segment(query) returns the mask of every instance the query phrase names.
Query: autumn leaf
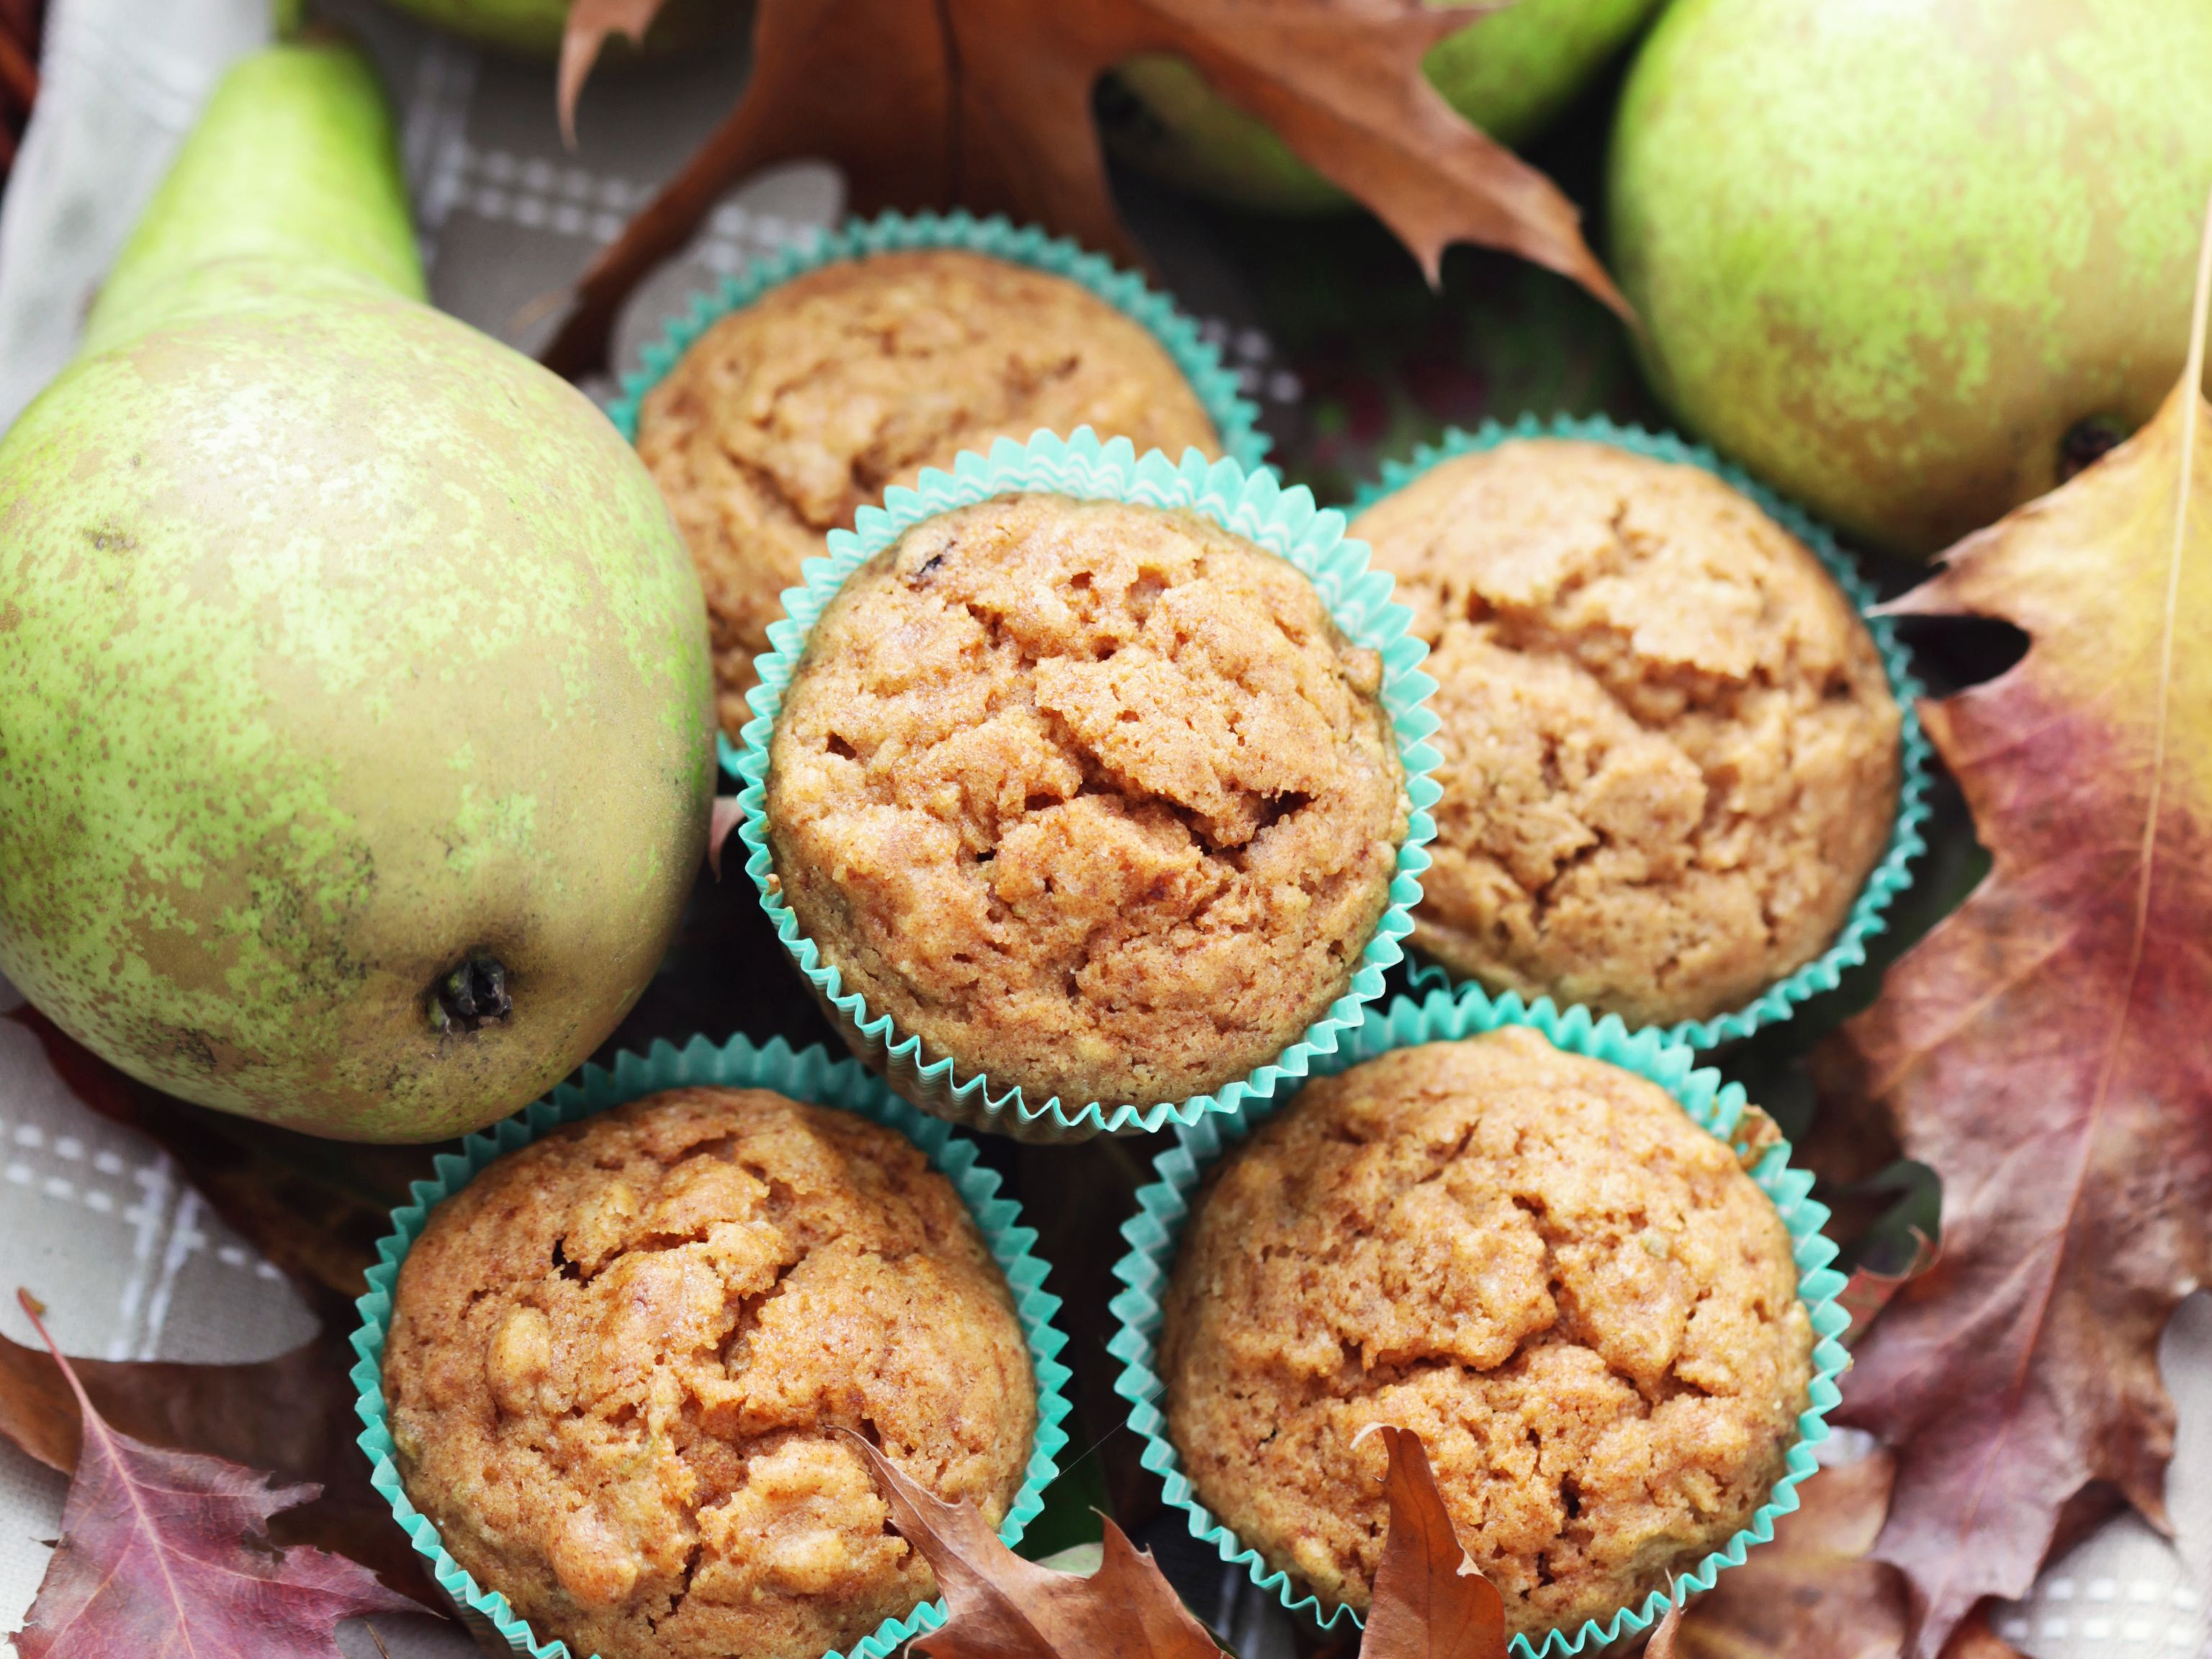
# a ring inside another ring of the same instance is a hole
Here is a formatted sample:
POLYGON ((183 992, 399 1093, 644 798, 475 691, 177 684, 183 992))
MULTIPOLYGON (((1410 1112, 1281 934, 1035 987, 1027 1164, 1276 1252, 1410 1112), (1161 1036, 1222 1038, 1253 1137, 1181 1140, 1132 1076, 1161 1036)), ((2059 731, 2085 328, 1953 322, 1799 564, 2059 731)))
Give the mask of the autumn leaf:
MULTIPOLYGON (((1671 1653, 1662 1653, 1655 1639, 1644 1659, 1899 1659, 1909 1635, 1904 1579, 1893 1566, 1867 1558, 1882 1527, 1894 1483, 1895 1461, 1881 1450, 1857 1462, 1822 1468, 1796 1488, 1801 1507, 1776 1521, 1772 1542, 1747 1553, 1743 1565, 1718 1574, 1714 1587, 1684 1607, 1671 1653)), ((1943 1659, 2021 1659, 2016 1651, 1992 1634, 1978 1613, 1958 1628, 1943 1650, 1943 1659)))
POLYGON ((609 36, 618 33, 640 45, 665 0, 572 0, 566 18, 557 72, 557 106, 563 139, 574 148, 574 107, 585 82, 609 36))
POLYGON ((122 1434, 102 1419, 40 1320, 36 1302, 18 1294, 76 1399, 82 1419, 82 1445, 63 1515, 63 1534, 15 1647, 26 1659, 324 1659, 338 1653, 334 1632, 342 1620, 380 1613, 419 1612, 416 1603, 385 1588, 360 1565, 313 1548, 272 1548, 266 1540, 271 1516, 315 1497, 313 1485, 270 1486, 266 1474, 222 1459, 159 1449, 122 1434))
POLYGON ((904 1476, 874 1445, 850 1437, 873 1471, 899 1532, 929 1562, 950 1615, 941 1629, 913 1638, 911 1651, 939 1659, 1217 1659, 1220 1650, 1160 1573, 1149 1552, 1139 1553, 1111 1519, 1105 1521, 1102 1565, 1082 1578, 1023 1559, 1000 1542, 995 1529, 971 1504, 948 1504, 904 1476))
MULTIPOLYGON (((1897 1659, 1908 1632, 1903 1583, 1893 1568, 1866 1559, 1886 1516, 1894 1474, 1893 1459, 1879 1452, 1856 1463, 1820 1470, 1799 1486, 1800 1508, 1777 1521, 1773 1541, 1748 1553, 1742 1565, 1718 1574, 1713 1589, 1695 1599, 1683 1613, 1671 1659, 1897 1659)), ((1668 1659, 1655 1643, 1646 1659, 1668 1659)))
POLYGON ((1853 1269, 1836 1301, 1850 1319, 1843 1340, 1846 1346, 1854 1346, 1863 1341, 1878 1317, 1902 1288, 1931 1266, 1936 1253, 1932 1242, 1917 1230, 1911 1234, 1913 1250, 1909 1260, 1900 1271, 1886 1271, 1863 1262, 1853 1269))
POLYGON ((1870 1102, 1885 1110, 1905 1152, 1936 1170, 1942 1187, 1942 1255, 1893 1303, 1857 1355, 1842 1413, 1898 1450, 1896 1497, 1875 1553, 1907 1575, 1923 1659, 1986 1597, 2022 1595, 2084 1489, 2107 1481, 2159 1526, 2174 1414, 2157 1369, 2156 1346, 2169 1314, 2212 1265, 2212 459, 2202 396, 2207 264, 2201 262, 2195 327, 2183 381, 2146 428, 2069 483, 1958 544, 1933 579, 1891 607, 1898 614, 2002 617, 2030 635, 2027 654, 2002 677, 1923 708, 1925 725, 1964 793, 1993 868, 1962 907, 1891 969, 1882 998, 1818 1054, 1822 1092, 1844 1109, 1870 1102))
MULTIPOLYGON (((269 1535, 279 1545, 307 1544, 346 1556, 375 1571, 386 1584, 441 1612, 444 1605, 405 1536, 392 1522, 389 1507, 370 1486, 368 1462, 354 1443, 350 1346, 327 1334, 271 1359, 242 1365, 75 1359, 70 1369, 104 1421, 137 1441, 168 1450, 208 1455, 321 1488, 318 1496, 272 1517, 269 1535)), ((39 1462, 66 1475, 78 1467, 82 1423, 75 1390, 54 1357, 0 1335, 0 1433, 39 1462)))
POLYGON ((1683 1616, 1683 1608, 1679 1602, 1671 1605, 1659 1624, 1654 1628, 1644 1649, 1644 1659, 1677 1659, 1677 1643, 1683 1616))
MULTIPOLYGON (((1425 79, 1421 62, 1431 46, 1465 26, 1468 12, 1412 0, 1091 0, 1054 5, 1030 0, 757 0, 750 83, 722 125, 589 270, 544 361, 571 378, 604 367, 613 314, 645 274, 682 246, 732 184, 773 161, 817 157, 842 167, 855 210, 961 206, 1036 223, 1129 261, 1139 258, 1115 215, 1091 109, 1099 76, 1134 55, 1164 52, 1187 58, 1227 101, 1267 123, 1296 154, 1378 214, 1435 281, 1445 247, 1461 240, 1506 250, 1572 277, 1626 317, 1629 309, 1583 240, 1576 209, 1543 175, 1466 123, 1425 79)), ((581 0, 572 14, 562 84, 569 100, 605 33, 650 20, 650 0, 581 0)))
POLYGON ((1419 1434, 1393 1425, 1375 1424, 1353 1440, 1355 1448, 1370 1432, 1381 1435, 1389 1457, 1385 1479, 1389 1520, 1360 1649, 1361 1659, 1505 1659, 1507 1644, 1501 1595, 1476 1569, 1458 1537, 1419 1434))

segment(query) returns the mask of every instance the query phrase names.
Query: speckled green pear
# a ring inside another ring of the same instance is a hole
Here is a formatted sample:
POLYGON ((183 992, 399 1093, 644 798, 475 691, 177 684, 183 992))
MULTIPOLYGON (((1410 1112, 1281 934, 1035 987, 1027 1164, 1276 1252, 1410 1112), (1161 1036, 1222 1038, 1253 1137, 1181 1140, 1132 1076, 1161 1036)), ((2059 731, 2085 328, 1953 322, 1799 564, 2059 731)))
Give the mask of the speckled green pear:
MULTIPOLYGON (((1475 21, 1431 47, 1423 64, 1429 80, 1465 118, 1499 143, 1516 147, 1535 138, 1559 117, 1597 71, 1617 55, 1659 0, 1519 0, 1475 21)), ((1149 55, 1121 66, 1116 75, 1140 107, 1127 118, 1110 122, 1108 133, 1116 152, 1158 175, 1224 202, 1287 213, 1316 213, 1348 208, 1351 199, 1296 155, 1263 123, 1219 98, 1187 60, 1149 55)), ((1472 4, 1474 0, 1435 0, 1444 6, 1472 4)))
POLYGON ((1612 270, 1648 327, 1645 362, 1653 386, 1684 421, 1784 491, 1860 538, 1900 551, 1933 551, 2053 487, 2069 433, 2140 424, 2170 389, 2185 357, 2193 261, 2212 173, 2212 4, 2204 0, 1677 0, 1655 28, 1630 73, 1613 139, 1608 191, 1612 270))
POLYGON ((246 60, 226 79, 104 289, 78 358, 0 441, 0 969, 66 1031, 136 1077, 191 1100, 316 1133, 368 1141, 441 1139, 513 1112, 571 1070, 610 1032, 654 973, 702 854, 712 787, 710 688, 703 605, 690 560, 648 475, 599 410, 556 376, 426 305, 387 115, 368 70, 347 47, 279 46, 246 60))

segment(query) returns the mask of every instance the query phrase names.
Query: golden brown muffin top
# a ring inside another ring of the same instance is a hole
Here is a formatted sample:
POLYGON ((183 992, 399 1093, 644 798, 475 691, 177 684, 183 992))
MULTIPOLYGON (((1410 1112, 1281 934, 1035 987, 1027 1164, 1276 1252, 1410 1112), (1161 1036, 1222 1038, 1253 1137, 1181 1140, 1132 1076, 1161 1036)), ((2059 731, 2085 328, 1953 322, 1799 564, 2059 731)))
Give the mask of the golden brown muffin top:
POLYGON ((865 1462, 839 1429, 867 1435, 907 1473, 947 1500, 968 1499, 999 1522, 1021 1486, 1036 1423, 1034 1378, 1008 1286, 955 1190, 902 1136, 857 1116, 756 1090, 679 1089, 562 1127, 498 1160, 434 1212, 399 1273, 383 1374, 398 1465, 409 1495, 479 1584, 502 1592, 540 1636, 608 1659, 817 1659, 937 1593, 927 1565, 893 1530, 865 1462))
POLYGON ((1174 1267, 1159 1350, 1170 1434, 1203 1501, 1251 1547, 1331 1601, 1366 1608, 1387 1527, 1380 1440, 1352 1444, 1367 1425, 1390 1423, 1419 1433, 1462 1541, 1504 1599, 1509 1632, 1538 1636, 1641 1601, 1747 1523, 1782 1473, 1808 1398, 1813 1338, 1785 1225, 1733 1154, 1658 1086, 1618 1066, 1559 1052, 1535 1032, 1515 1027, 1474 1039, 1397 1050, 1309 1086, 1213 1171, 1174 1267))
POLYGON ((1814 555, 1738 492, 1709 472, 1580 441, 1528 440, 1446 461, 1360 516, 1352 526, 1414 612, 1413 631, 1431 645, 1443 798, 1413 940, 1419 948, 1492 988, 1586 1004, 1642 1024, 1707 1018, 1741 1005, 1828 947, 1888 840, 1899 793, 1900 719, 1870 635, 1814 555))
POLYGON ((1040 428, 1066 434, 1082 425, 1178 458, 1190 446, 1217 457, 1219 437, 1172 357, 1150 331, 1070 278, 969 252, 939 249, 876 254, 826 265, 779 285, 708 328, 643 403, 637 445, 672 509, 700 570, 710 604, 722 723, 733 738, 750 714, 743 702, 784 590, 800 582, 802 561, 825 553, 828 531, 853 526, 857 510, 931 466, 949 469, 961 450, 986 451, 1000 436, 1025 441, 1040 428))
POLYGON ((1310 581, 1291 564, 1192 512, 1028 494, 1003 497, 927 520, 849 578, 818 620, 782 704, 771 744, 766 820, 778 878, 799 924, 869 1005, 939 1054, 1043 1101, 1158 1103, 1218 1087, 1277 1054, 1344 993, 1383 908, 1409 811, 1376 653, 1347 644, 1310 581))

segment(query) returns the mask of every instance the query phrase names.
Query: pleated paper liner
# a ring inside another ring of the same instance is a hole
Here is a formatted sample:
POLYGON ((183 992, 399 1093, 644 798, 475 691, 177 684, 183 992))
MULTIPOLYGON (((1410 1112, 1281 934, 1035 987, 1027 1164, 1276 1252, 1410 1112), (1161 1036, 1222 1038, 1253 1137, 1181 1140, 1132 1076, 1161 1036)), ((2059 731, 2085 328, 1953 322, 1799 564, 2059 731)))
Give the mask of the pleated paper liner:
MULTIPOLYGON (((997 216, 979 218, 963 211, 904 215, 893 210, 805 238, 758 258, 694 297, 688 310, 668 323, 659 339, 644 347, 640 370, 626 374, 607 414, 626 441, 635 443, 642 402, 701 336, 725 316, 750 305, 774 289, 824 266, 892 252, 943 250, 972 252, 1030 267, 1072 281, 1148 331, 1191 385, 1218 437, 1224 454, 1251 470, 1262 465, 1271 441, 1260 428, 1258 406, 1242 394, 1238 377, 1189 316, 1140 276, 1069 240, 997 216)), ((718 751, 725 769, 734 775, 740 750, 724 734, 717 733, 718 751)))
MULTIPOLYGON (((1280 1103, 1265 1101, 1177 1128, 1176 1144, 1155 1158, 1156 1182, 1138 1192, 1139 1209, 1121 1228, 1130 1249, 1114 1270, 1126 1287, 1111 1304, 1119 1328, 1109 1349, 1125 1364, 1116 1390, 1132 1404, 1129 1424, 1146 1443, 1141 1462, 1164 1480, 1166 1501, 1184 1512, 1189 1531, 1291 1612, 1330 1630, 1363 1622, 1348 1607, 1328 1607, 1281 1570, 1273 1570, 1200 1502, 1167 1434, 1155 1358, 1163 1296, 1194 1195, 1208 1168, 1246 1138, 1280 1103)), ((1594 1020, 1586 1009, 1523 1008, 1516 999, 1493 1001, 1471 985, 1455 994, 1436 989, 1419 1002, 1403 995, 1376 1009, 1313 1072, 1327 1075, 1396 1048, 1465 1037, 1511 1024, 1534 1028, 1562 1050, 1620 1066, 1665 1088, 1698 1125, 1725 1142, 1734 1135, 1747 1103, 1742 1089, 1697 1066, 1694 1050, 1657 1030, 1631 1031, 1614 1016, 1594 1020)), ((1775 1519, 1798 1508, 1796 1487, 1816 1468, 1815 1449, 1829 1434, 1825 1418, 1838 1400, 1836 1381, 1849 1362, 1840 1340, 1850 1318, 1837 1299, 1846 1280, 1829 1267, 1836 1249, 1821 1232, 1829 1211, 1809 1197, 1814 1177, 1790 1165, 1789 1145, 1771 1146, 1751 1174, 1775 1205, 1793 1241, 1800 1288, 1816 1339, 1808 1401, 1783 1475, 1749 1524, 1674 1580, 1674 1595, 1682 1601, 1711 1586, 1720 1571, 1741 1563, 1748 1548, 1771 1540, 1775 1519)), ((1517 1659, 1544 1659, 1599 1650, 1648 1628, 1666 1612, 1669 1595, 1656 1590, 1638 1605, 1620 1607, 1609 1619, 1512 1642, 1517 1659)))
MULTIPOLYGON (((1008 1280, 1030 1353, 1037 1391, 1038 1424, 1024 1479, 1000 1534, 1010 1545, 1018 1542, 1055 1475, 1069 1405, 1061 1391, 1069 1374, 1057 1358, 1066 1339, 1051 1322, 1060 1300, 1042 1289, 1048 1265, 1030 1253, 1036 1232, 1019 1224, 1019 1205, 999 1195, 1000 1175, 979 1164, 976 1143, 896 1097, 854 1060, 832 1057, 818 1045, 795 1051, 780 1038, 759 1048, 740 1036, 719 1047, 696 1037, 680 1050, 662 1041, 643 1055, 624 1051, 610 1069, 592 1065, 523 1112, 465 1139, 459 1153, 439 1156, 434 1180, 413 1183, 414 1202, 396 1211, 358 1305, 363 1321, 351 1340, 360 1357, 351 1373, 373 1480, 462 1620, 487 1651, 547 1659, 579 1659, 562 1640, 544 1641, 515 1613, 504 1595, 477 1583, 447 1552, 434 1525, 411 1505, 397 1470, 381 1382, 381 1368, 396 1274, 432 1210, 492 1161, 558 1127, 663 1090, 687 1086, 758 1088, 854 1113, 903 1134, 952 1182, 1008 1280)), ((913 1635, 939 1627, 945 1616, 940 1601, 923 1604, 852 1644, 849 1659, 883 1659, 913 1635)), ((824 1659, 848 1658, 834 1650, 824 1659)))
MULTIPOLYGON (((1888 841, 1834 939, 1824 952, 1739 1008, 1703 1020, 1684 1021, 1665 1029, 1667 1035, 1698 1048, 1709 1048, 1789 1018, 1807 1000, 1836 988, 1844 973, 1867 961, 1869 941, 1886 931, 1894 902, 1911 884, 1911 862, 1926 849, 1922 828, 1929 813, 1931 750, 1916 712, 1923 689, 1893 620, 1872 612, 1878 597, 1828 528, 1705 448, 1669 434, 1619 426, 1601 417, 1542 420, 1530 416, 1509 427, 1489 422, 1475 432, 1454 429, 1437 444, 1421 447, 1408 461, 1385 463, 1380 481, 1363 489, 1348 513, 1354 517, 1448 459, 1525 438, 1564 438, 1601 443, 1661 461, 1692 465, 1712 473, 1744 495, 1810 550, 1849 598, 1875 641, 1892 695, 1901 712, 1899 794, 1888 841)), ((1462 982, 1440 964, 1423 963, 1413 974, 1416 990, 1462 982)))
POLYGON ((915 489, 891 489, 882 508, 861 508, 854 532, 831 532, 830 556, 807 562, 805 585, 784 593, 785 617, 769 626, 770 650, 756 661, 761 683, 747 695, 753 710, 736 764, 746 867, 775 930, 848 1042, 909 1101, 949 1120, 1036 1141, 1066 1141, 1195 1120, 1272 1094, 1282 1079, 1299 1079, 1382 992, 1384 971, 1401 959, 1432 833, 1437 754, 1426 741, 1437 722, 1425 703, 1434 684, 1419 667, 1427 647, 1407 632, 1410 612, 1393 601, 1391 578, 1370 568, 1367 547, 1346 537, 1342 514, 1316 508, 1310 493, 1227 459, 1210 463, 1193 449, 1177 465, 1157 450, 1139 459, 1126 438, 1104 442, 1085 428, 1066 438, 1040 431, 1025 446, 1001 440, 987 456, 962 453, 952 471, 925 471, 915 489), (1393 722, 1412 808, 1385 913, 1365 945, 1347 990, 1280 1055, 1212 1093, 1159 1103, 1035 1102, 946 1056, 924 1054, 920 1039, 868 1007, 803 932, 775 884, 763 812, 770 738, 785 691, 822 610, 851 573, 919 521, 1006 493, 1026 490, 1190 509, 1280 556, 1308 575, 1347 639, 1377 652, 1385 667, 1382 697, 1393 722))

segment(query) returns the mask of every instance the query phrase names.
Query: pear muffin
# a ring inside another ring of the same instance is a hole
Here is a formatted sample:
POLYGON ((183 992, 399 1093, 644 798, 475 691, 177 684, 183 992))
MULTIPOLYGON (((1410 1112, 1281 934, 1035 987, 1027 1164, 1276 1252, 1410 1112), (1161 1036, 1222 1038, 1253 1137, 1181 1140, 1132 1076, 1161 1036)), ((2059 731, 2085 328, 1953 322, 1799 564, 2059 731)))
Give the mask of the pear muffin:
POLYGON ((1177 457, 1189 446, 1218 457, 1220 441, 1199 398, 1160 342, 1146 328, 1074 281, 1019 264, 956 249, 878 253, 825 265, 777 286, 707 329, 642 404, 636 446, 661 488, 698 567, 708 603, 721 723, 733 739, 750 714, 744 701, 785 590, 800 582, 802 561, 824 554, 830 529, 852 527, 857 510, 930 467, 949 468, 961 450, 987 451, 1000 436, 1024 441, 1041 428, 1066 434, 1082 426, 1177 457))
POLYGON ((1309 579, 1293 565, 1196 512, 1036 493, 1005 495, 924 520, 848 578, 822 611, 785 694, 770 741, 764 821, 777 882, 800 927, 852 988, 936 1056, 1043 1102, 1152 1105, 1215 1089, 1279 1054, 1345 993, 1385 908, 1410 811, 1376 653, 1347 642, 1309 579))
POLYGON ((860 1117, 755 1090, 686 1089, 661 1093, 557 1130, 497 1160, 434 1212, 399 1272, 382 1374, 398 1465, 410 1498, 480 1585, 503 1593, 539 1637, 605 1659, 818 1659, 937 1594, 927 1565, 896 1534, 850 1433, 868 1437, 906 1473, 947 1500, 973 1502, 998 1523, 1021 1487, 1038 1417, 1023 1331, 1005 1280, 955 1189, 904 1137, 860 1117))
POLYGON ((1419 951, 1492 989, 1587 1005, 1642 1025, 1706 1018, 1743 1005, 1832 944, 1889 838, 1899 792, 1901 719, 1874 642, 1847 597, 1813 553, 1741 493, 1706 471, 1587 441, 1522 440, 1446 460, 1362 514, 1352 526, 1414 613, 1413 631, 1430 645, 1443 797, 1413 939, 1419 951))
POLYGON ((1808 1396, 1814 1340, 1785 1225, 1729 1146, 1700 1128, 1662 1089, 1629 1071, 1555 1049, 1537 1032, 1516 1027, 1469 1040, 1401 1048, 1314 1084, 1209 1172, 1173 1267, 1158 1352, 1168 1431, 1201 1501, 1249 1547, 1328 1601, 1366 1610, 1387 1528, 1380 1437, 1354 1443, 1370 1424, 1418 1431, 1468 1553, 1504 1597, 1508 1630, 1535 1639, 1640 1601, 1747 1525, 1784 1472, 1808 1396))

